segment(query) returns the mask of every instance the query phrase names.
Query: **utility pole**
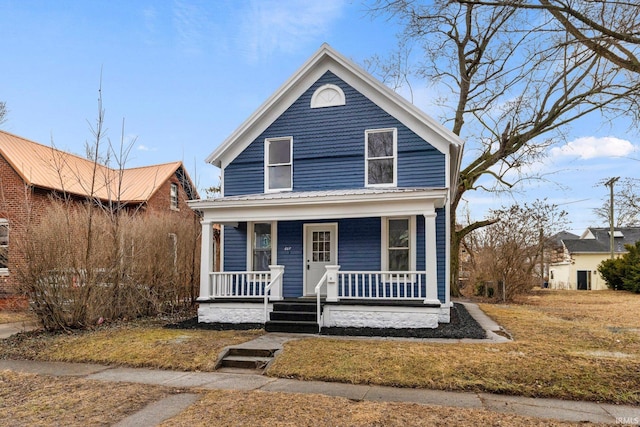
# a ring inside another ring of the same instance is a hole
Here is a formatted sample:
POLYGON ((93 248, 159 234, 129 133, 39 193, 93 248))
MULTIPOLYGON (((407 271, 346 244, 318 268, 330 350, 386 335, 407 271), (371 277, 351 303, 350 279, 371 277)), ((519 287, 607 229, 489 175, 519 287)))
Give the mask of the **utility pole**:
POLYGON ((613 260, 615 256, 614 239, 614 231, 615 233, 614 226, 614 186, 615 182, 619 180, 620 177, 616 177, 608 180, 604 185, 610 187, 610 207, 609 212, 610 234, 610 256, 613 260))

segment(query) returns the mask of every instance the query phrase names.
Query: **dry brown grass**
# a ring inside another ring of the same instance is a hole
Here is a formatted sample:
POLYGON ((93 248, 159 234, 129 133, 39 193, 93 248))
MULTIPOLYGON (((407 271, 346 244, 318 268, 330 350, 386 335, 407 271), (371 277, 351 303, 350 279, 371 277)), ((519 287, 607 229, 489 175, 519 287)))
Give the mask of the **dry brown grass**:
POLYGON ((0 371, 0 424, 15 426, 110 426, 151 403, 176 391, 163 387, 120 383, 108 383, 65 377, 64 378, 33 375, 8 371, 0 371))
MULTIPOLYGON (((356 402, 347 399, 317 395, 305 395, 251 391, 212 391, 205 394, 202 399, 182 413, 162 424, 166 427, 175 426, 386 426, 508 425, 513 427, 528 426, 556 426, 589 425, 588 423, 572 424, 492 412, 486 410, 455 408, 402 403, 370 402, 356 402)), ((48 426, 53 425, 76 426, 104 426, 111 425, 142 409, 148 404, 180 390, 157 386, 123 383, 108 383, 77 378, 42 376, 4 371, 0 375, 0 425, 48 426)))
POLYGON ((18 359, 22 358, 51 361, 82 362, 192 371, 213 371, 219 353, 224 347, 248 341, 264 333, 260 330, 244 331, 222 331, 166 329, 154 322, 148 323, 143 322, 138 324, 127 324, 117 327, 108 327, 89 332, 78 332, 70 334, 44 334, 32 336, 19 336, 0 344, 0 357, 18 359))
POLYGON ((178 416, 162 424, 163 427, 192 426, 303 426, 447 426, 465 425, 522 427, 527 426, 552 426, 591 425, 583 423, 565 423, 520 416, 496 413, 484 410, 430 406, 406 403, 370 402, 358 402, 347 399, 317 395, 306 395, 256 391, 252 392, 240 391, 214 391, 206 394, 202 399, 178 416))
POLYGON ((214 331, 165 329, 160 327, 129 327, 125 328, 100 330, 95 333, 62 337, 42 352, 38 357, 44 360, 86 362, 166 369, 193 371, 210 371, 214 370, 217 357, 224 347, 248 341, 262 334, 262 331, 214 331))
POLYGON ((452 390, 470 390, 519 395, 633 404, 640 404, 640 319, 640 295, 610 291, 588 292, 572 292, 540 291, 520 300, 520 304, 504 305, 483 304, 481 308, 514 335, 515 341, 507 344, 445 344, 426 342, 327 339, 315 338, 287 343, 284 351, 269 368, 269 374, 275 376, 365 384, 372 384, 452 390))

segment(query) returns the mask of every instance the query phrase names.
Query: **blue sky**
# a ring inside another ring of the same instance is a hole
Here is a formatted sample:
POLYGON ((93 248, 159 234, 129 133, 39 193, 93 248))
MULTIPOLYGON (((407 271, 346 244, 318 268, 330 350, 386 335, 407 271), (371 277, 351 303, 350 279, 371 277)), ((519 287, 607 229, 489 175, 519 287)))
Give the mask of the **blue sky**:
MULTIPOLYGON (((114 0, 74 1, 0 0, 0 37, 3 47, 0 57, 0 97, 10 111, 3 129, 29 139, 83 155, 85 142, 93 139, 88 124, 96 122, 97 94, 102 72, 103 103, 109 139, 118 144, 125 119, 125 141, 136 140, 126 165, 130 167, 182 160, 200 190, 217 182, 218 171, 203 160, 325 42, 360 64, 374 55, 388 56, 397 44, 395 35, 399 28, 384 18, 372 18, 360 1, 329 0, 317 1, 264 0, 228 1, 145 0, 127 1, 114 0)), ((598 118, 588 118, 567 130, 567 139, 553 147, 548 158, 530 168, 548 177, 546 181, 528 183, 512 196, 497 197, 486 193, 466 193, 472 217, 481 217, 488 208, 544 197, 568 210, 574 231, 582 231, 588 225, 602 225, 590 212, 605 199, 608 190, 597 182, 610 176, 639 177, 640 157, 637 131, 628 131, 628 123, 602 124, 598 118)), ((413 82, 413 103, 436 118, 439 113, 433 102, 434 89, 419 82, 413 82)))

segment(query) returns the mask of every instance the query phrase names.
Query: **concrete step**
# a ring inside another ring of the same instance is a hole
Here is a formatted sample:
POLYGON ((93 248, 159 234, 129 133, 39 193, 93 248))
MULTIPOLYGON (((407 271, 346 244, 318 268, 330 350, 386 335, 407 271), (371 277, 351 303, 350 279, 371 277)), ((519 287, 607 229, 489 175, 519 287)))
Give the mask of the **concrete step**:
POLYGON ((255 370, 260 369, 264 369, 272 359, 271 357, 240 356, 226 356, 222 359, 221 366, 223 367, 230 368, 253 369, 255 370))
POLYGON ((233 347, 228 349, 217 364, 216 369, 235 370, 241 370, 262 371, 272 360, 279 348, 259 348, 233 347))
POLYGON ((249 348, 237 348, 229 348, 227 352, 227 356, 242 356, 253 357, 274 358, 275 352, 279 349, 271 349, 249 348))
POLYGON ((302 302, 294 301, 296 302, 283 301, 273 302, 273 311, 303 312, 311 312, 315 313, 317 311, 317 307, 316 303, 310 302, 302 302))
POLYGON ((291 321, 309 321, 311 322, 316 321, 317 316, 316 312, 285 311, 274 311, 270 313, 270 319, 276 321, 274 320, 291 321))
POLYGON ((268 332, 277 332, 298 333, 302 333, 317 334, 319 331, 318 323, 314 321, 292 321, 276 320, 272 320, 265 323, 265 330, 268 332))

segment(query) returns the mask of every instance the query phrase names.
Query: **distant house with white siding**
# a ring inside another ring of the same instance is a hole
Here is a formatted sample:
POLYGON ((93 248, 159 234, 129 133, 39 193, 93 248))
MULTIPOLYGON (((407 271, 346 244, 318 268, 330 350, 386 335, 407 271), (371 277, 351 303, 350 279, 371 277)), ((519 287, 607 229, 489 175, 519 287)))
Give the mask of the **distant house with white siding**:
MULTIPOLYGON (((607 289, 606 283, 597 270, 599 263, 611 257, 610 242, 610 228, 598 228, 592 227, 587 229, 579 238, 561 238, 560 257, 556 261, 551 263, 549 269, 549 286, 554 289, 597 290, 607 289)), ((624 247, 628 244, 634 244, 640 240, 640 228, 636 227, 614 228, 614 253, 617 258, 628 251, 624 247)))

